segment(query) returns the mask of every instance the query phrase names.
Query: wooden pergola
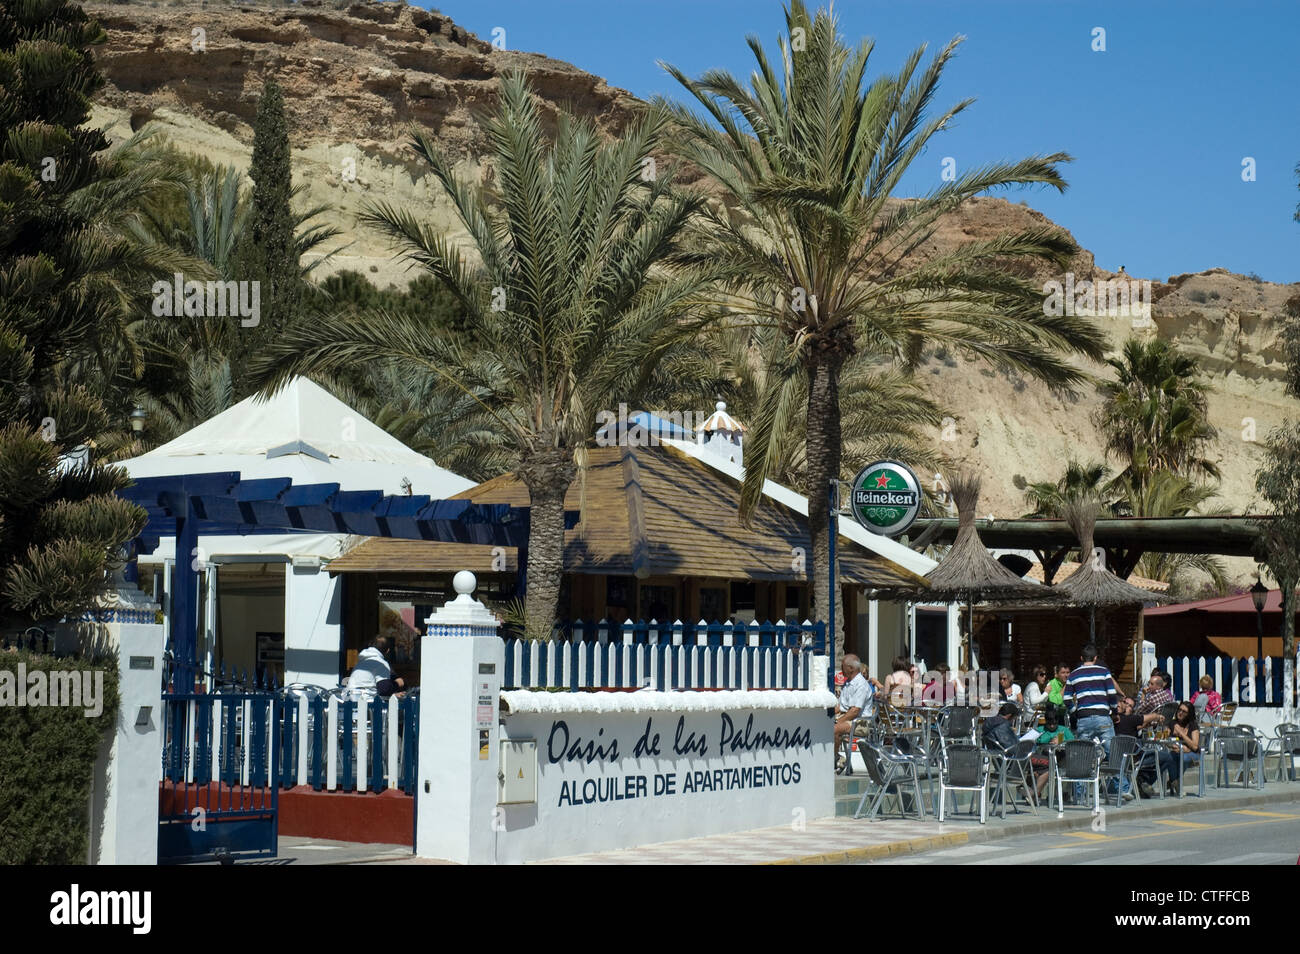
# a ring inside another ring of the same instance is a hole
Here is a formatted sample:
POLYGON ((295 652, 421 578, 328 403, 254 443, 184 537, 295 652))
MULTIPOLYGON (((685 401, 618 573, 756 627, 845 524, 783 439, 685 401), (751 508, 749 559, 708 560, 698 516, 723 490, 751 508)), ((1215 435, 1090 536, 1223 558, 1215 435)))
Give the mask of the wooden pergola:
MULTIPOLYGON (((1097 519, 1094 529, 1094 544, 1106 551, 1106 563, 1121 579, 1130 576, 1144 552, 1174 552, 1253 557, 1261 526, 1271 518, 1266 515, 1241 515, 1150 518, 1126 517, 1097 519)), ((976 527, 984 544, 992 549, 1024 549, 1036 551, 1049 584, 1067 553, 1078 548, 1077 536, 1066 519, 1017 518, 1002 520, 976 520, 976 527)), ((955 518, 921 518, 912 526, 911 545, 950 544, 958 537, 959 521, 955 518)))

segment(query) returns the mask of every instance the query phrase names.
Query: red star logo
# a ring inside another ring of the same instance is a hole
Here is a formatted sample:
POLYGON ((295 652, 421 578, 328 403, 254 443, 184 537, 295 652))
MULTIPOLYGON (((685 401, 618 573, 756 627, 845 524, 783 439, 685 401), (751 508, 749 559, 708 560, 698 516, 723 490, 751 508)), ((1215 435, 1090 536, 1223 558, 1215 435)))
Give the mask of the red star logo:
POLYGON ((876 479, 878 489, 884 488, 887 489, 889 484, 890 478, 889 474, 881 474, 876 479))

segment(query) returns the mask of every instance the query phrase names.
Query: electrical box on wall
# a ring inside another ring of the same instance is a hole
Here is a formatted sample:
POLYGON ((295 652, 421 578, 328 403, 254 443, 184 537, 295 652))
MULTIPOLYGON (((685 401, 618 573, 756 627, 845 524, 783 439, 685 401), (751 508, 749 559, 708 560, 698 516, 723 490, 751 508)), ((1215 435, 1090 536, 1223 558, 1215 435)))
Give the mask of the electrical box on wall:
POLYGON ((498 804, 523 804, 537 802, 537 744, 535 740, 509 740, 503 739, 500 744, 500 764, 498 794, 498 804))

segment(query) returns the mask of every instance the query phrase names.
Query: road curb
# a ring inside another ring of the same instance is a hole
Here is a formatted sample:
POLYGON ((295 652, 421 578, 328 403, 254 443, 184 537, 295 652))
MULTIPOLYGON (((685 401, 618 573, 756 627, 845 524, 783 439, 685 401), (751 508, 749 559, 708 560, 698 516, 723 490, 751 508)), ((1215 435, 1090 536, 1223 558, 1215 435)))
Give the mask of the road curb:
MULTIPOLYGON (((910 854, 968 844, 983 843, 1034 834, 1061 832, 1091 828, 1094 819, 1091 813, 1076 809, 1059 818, 1048 816, 1018 824, 991 828, 985 826, 933 836, 903 840, 841 851, 789 858, 761 863, 780 865, 805 865, 838 864, 877 860, 897 855, 910 854)), ((1229 811, 1282 802, 1294 801, 1300 794, 1300 789, 1271 792, 1258 792, 1229 799, 1211 799, 1192 796, 1151 800, 1156 803, 1148 807, 1140 804, 1118 809, 1110 807, 1106 816, 1117 821, 1181 816, 1206 811, 1229 811)))
POLYGON ((970 841, 970 833, 963 831, 900 841, 835 852, 804 856, 760 863, 766 865, 803 865, 840 864, 873 860, 900 854, 909 854, 961 845, 970 841))

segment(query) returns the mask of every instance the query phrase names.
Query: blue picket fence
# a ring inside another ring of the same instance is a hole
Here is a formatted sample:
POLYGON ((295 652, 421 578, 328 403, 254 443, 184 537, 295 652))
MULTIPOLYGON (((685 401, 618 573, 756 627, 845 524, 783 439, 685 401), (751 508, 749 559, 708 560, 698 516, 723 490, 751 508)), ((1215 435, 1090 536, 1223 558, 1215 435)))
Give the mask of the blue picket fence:
MULTIPOLYGON (((1228 656, 1196 657, 1185 656, 1177 657, 1157 657, 1157 666, 1171 674, 1172 680, 1171 690, 1175 698, 1181 700, 1189 699, 1198 690, 1201 677, 1209 674, 1224 702, 1235 702, 1242 706, 1281 706, 1284 700, 1283 683, 1284 669, 1282 657, 1270 657, 1263 660, 1263 678, 1259 678, 1259 665, 1256 657, 1233 658, 1228 656)), ((1294 669, 1300 675, 1300 654, 1294 669)))
POLYGON ((211 693, 164 693, 165 731, 162 764, 164 781, 181 786, 265 787, 274 784, 283 789, 306 784, 319 791, 382 792, 392 788, 414 795, 418 760, 419 690, 387 699, 301 689, 275 690, 219 689, 211 693))
POLYGON ((828 654, 825 623, 806 621, 802 624, 707 622, 696 623, 644 621, 584 623, 579 620, 565 626, 552 641, 506 639, 503 688, 623 689, 692 690, 729 689, 810 689, 811 656, 828 654))

